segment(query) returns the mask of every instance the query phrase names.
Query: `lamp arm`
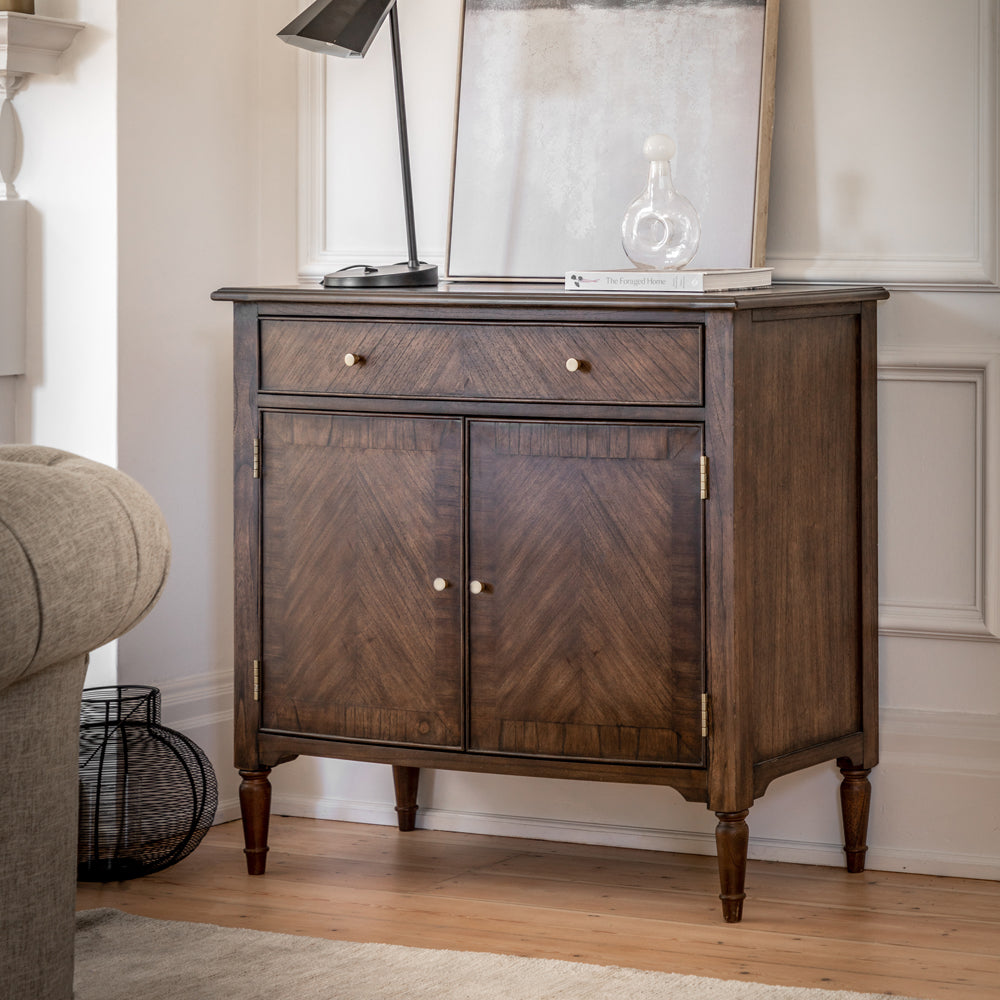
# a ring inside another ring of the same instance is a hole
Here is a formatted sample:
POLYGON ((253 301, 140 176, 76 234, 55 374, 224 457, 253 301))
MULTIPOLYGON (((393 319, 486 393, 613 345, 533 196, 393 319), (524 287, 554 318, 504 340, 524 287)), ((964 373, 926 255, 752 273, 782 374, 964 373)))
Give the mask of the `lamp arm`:
POLYGON ((390 11, 390 21, 393 68, 394 76, 402 179, 408 250, 408 266, 415 269, 419 264, 416 241, 412 188, 406 119, 399 35, 397 4, 394 3, 390 11))

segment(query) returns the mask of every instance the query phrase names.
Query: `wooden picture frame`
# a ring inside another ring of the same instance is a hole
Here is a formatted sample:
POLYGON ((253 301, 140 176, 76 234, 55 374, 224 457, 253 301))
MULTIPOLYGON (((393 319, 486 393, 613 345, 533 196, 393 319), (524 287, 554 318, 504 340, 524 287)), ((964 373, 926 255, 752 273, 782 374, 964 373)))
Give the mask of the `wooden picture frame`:
POLYGON ((452 280, 561 280, 570 269, 616 269, 630 266, 621 247, 620 223, 628 205, 645 187, 647 169, 641 150, 646 136, 664 131, 677 141, 672 173, 676 189, 692 201, 701 218, 702 238, 692 268, 761 266, 764 262, 779 0, 465 0, 464 5, 445 275, 452 280))

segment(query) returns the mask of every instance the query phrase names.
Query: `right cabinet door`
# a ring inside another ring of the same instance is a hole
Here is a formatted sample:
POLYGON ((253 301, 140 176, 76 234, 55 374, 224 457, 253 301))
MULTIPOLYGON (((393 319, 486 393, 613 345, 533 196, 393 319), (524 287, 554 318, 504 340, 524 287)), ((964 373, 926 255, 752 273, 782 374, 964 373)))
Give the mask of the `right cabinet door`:
POLYGON ((704 435, 700 425, 473 420, 469 430, 469 548, 470 589, 469 744, 472 750, 518 755, 698 766, 705 764, 700 710, 704 685, 702 456, 704 435))

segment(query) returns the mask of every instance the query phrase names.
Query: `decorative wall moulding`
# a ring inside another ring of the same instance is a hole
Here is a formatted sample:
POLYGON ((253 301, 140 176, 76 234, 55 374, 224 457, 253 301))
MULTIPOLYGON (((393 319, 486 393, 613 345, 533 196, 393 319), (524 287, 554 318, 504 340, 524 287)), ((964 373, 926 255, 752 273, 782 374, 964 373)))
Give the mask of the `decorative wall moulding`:
POLYGON ((1000 213, 995 209, 980 213, 981 224, 978 242, 982 249, 978 256, 958 259, 942 258, 899 259, 825 254, 795 256, 776 253, 767 255, 767 264, 775 268, 773 277, 776 282, 879 284, 892 290, 951 291, 1000 291, 1000 265, 996 251, 998 237, 992 234, 993 229, 1000 229, 1000 213))
POLYGON ((972 603, 950 602, 918 602, 895 599, 885 591, 880 597, 879 634, 928 638, 957 639, 995 642, 1000 640, 1000 495, 1000 440, 993 430, 1000 426, 1000 354, 981 351, 940 350, 887 350, 879 355, 879 383, 895 381, 923 383, 935 382, 968 384, 975 392, 975 416, 971 430, 974 436, 974 495, 962 498, 974 507, 974 520, 970 527, 974 534, 970 541, 973 564, 970 568, 975 596, 972 603))

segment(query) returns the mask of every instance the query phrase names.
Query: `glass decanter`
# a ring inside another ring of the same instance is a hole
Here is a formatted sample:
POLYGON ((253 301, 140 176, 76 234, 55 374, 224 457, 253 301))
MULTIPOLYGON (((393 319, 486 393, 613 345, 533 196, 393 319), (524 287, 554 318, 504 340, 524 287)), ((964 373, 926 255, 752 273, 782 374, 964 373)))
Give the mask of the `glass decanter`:
POLYGON ((636 267, 643 270, 669 270, 682 268, 694 258, 701 238, 699 216, 690 201, 674 189, 670 162, 676 150, 675 140, 665 135, 652 135, 647 138, 643 146, 643 154, 649 162, 648 179, 645 191, 629 205, 622 223, 622 240, 625 253, 636 267))

